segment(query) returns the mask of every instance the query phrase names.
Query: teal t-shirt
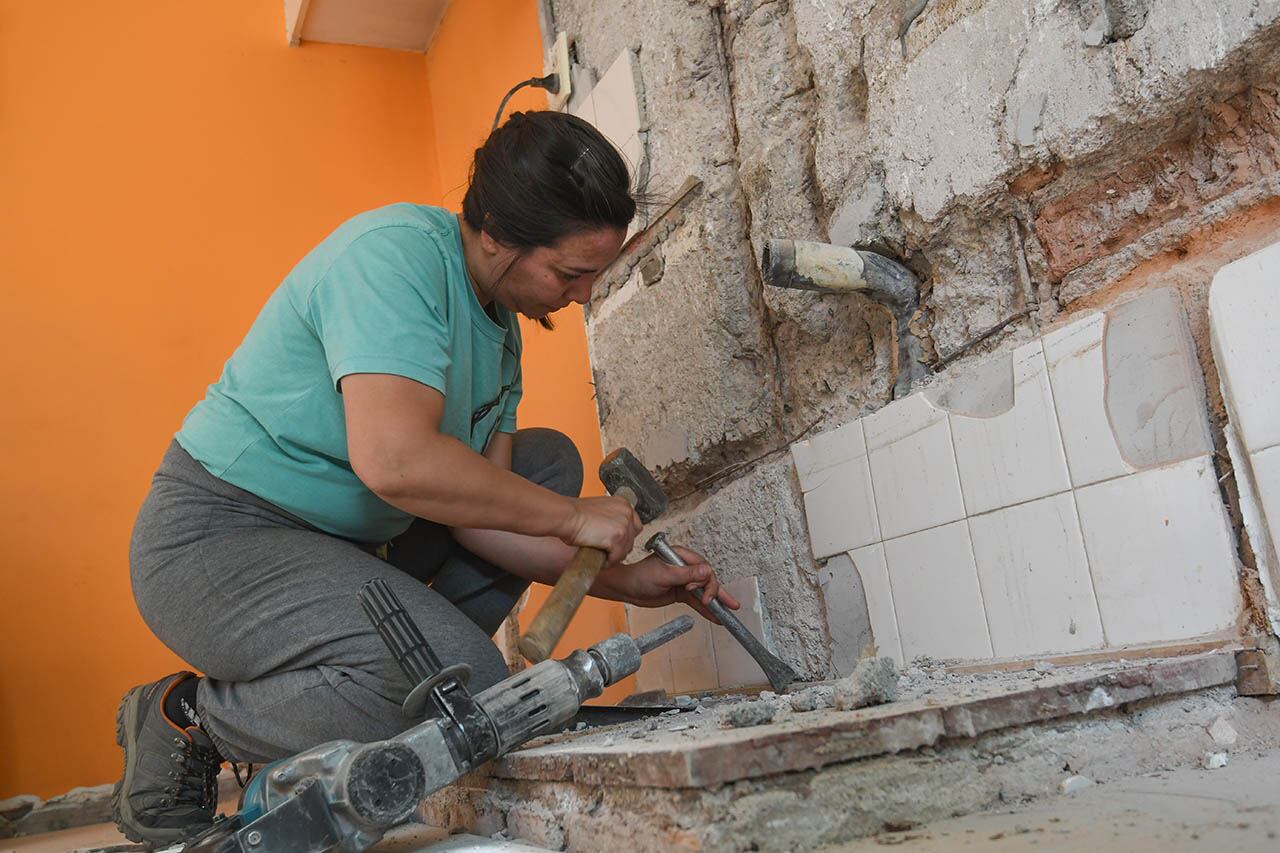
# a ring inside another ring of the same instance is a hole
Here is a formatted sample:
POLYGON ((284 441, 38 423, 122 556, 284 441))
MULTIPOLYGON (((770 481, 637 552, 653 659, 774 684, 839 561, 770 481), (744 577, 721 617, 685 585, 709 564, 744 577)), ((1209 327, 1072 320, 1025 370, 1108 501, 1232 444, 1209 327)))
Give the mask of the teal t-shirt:
POLYGON ((494 431, 514 432, 522 389, 520 375, 521 340, 516 316, 493 302, 488 313, 477 299, 466 271, 458 223, 453 213, 434 207, 398 203, 356 216, 338 228, 303 259, 274 292, 205 398, 189 413, 176 437, 179 443, 212 474, 278 506, 329 533, 365 542, 384 542, 404 532, 413 518, 378 498, 354 475, 349 461, 339 380, 352 372, 402 375, 441 391, 446 401, 440 429, 481 453, 494 431))

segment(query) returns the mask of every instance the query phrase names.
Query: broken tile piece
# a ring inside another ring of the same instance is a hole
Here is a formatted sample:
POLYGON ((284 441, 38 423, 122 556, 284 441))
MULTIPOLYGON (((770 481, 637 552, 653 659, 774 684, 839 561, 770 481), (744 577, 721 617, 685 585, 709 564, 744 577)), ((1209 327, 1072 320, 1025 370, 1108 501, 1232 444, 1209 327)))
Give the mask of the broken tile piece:
POLYGON ((863 650, 873 639, 866 597, 861 577, 848 554, 837 554, 829 559, 818 575, 827 617, 828 628, 832 639, 832 662, 838 675, 847 675, 853 670, 863 650))
MULTIPOLYGON (((850 552, 849 556, 862 583, 873 641, 881 654, 891 657, 901 666, 905 663, 883 544, 878 543, 850 552)), ((860 647, 853 654, 853 658, 844 664, 851 671, 862 651, 860 647)))
POLYGON ((1219 716, 1209 728, 1208 732, 1216 745, 1225 748, 1229 748, 1235 745, 1238 740, 1238 734, 1232 725, 1224 717, 1219 716))
MULTIPOLYGON (((984 368, 996 372, 1001 383, 1009 387, 1007 408, 990 414, 979 404, 976 415, 971 415, 956 407, 965 405, 961 394, 948 398, 951 430, 966 513, 970 516, 1064 491, 1071 487, 1041 342, 1037 340, 1001 354, 984 368)), ((951 383, 965 384, 974 381, 964 375, 951 383)))
POLYGON ((1107 320, 1105 314, 1095 313, 1046 334, 1042 341, 1062 439, 1072 484, 1080 487, 1134 471, 1121 455, 1107 416, 1105 404, 1105 375, 1103 357, 1103 341, 1107 320))
POLYGON ((1063 780, 1059 786, 1061 793, 1070 795, 1093 786, 1096 783, 1091 779, 1087 777, 1079 775, 1073 775, 1063 780))
POLYGON ((861 419, 855 419, 836 428, 796 442, 790 447, 801 490, 807 492, 821 485, 831 469, 851 460, 867 456, 861 419))
POLYGON ((1213 769, 1220 769, 1228 765, 1229 759, 1228 753, 1223 752, 1212 752, 1204 754, 1201 764, 1204 769, 1212 770, 1213 769))
POLYGON ((1121 454, 1129 465, 1141 470, 1212 452, 1201 372, 1184 309, 1175 289, 1158 289, 1108 309, 1103 350, 1106 374, 1106 410, 1121 454))

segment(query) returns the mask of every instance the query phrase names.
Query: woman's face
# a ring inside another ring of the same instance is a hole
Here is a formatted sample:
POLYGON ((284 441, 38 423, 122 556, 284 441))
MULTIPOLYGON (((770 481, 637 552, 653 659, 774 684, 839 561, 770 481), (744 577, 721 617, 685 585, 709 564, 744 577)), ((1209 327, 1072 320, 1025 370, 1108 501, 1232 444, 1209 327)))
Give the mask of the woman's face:
POLYGON ((574 302, 585 305, 590 299, 592 285, 597 275, 617 257, 626 233, 624 229, 607 227, 566 236, 552 246, 534 248, 518 254, 499 282, 493 297, 505 307, 533 319, 540 319, 574 302))

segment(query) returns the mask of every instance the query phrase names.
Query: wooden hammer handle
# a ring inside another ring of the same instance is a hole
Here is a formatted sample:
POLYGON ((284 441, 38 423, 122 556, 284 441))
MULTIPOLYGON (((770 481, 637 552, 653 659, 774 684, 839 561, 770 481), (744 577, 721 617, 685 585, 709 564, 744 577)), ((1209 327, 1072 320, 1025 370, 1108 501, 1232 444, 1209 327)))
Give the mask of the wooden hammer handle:
MULTIPOLYGON (((548 597, 518 644, 519 651, 529 662, 538 663, 547 659, 567 628, 605 564, 608 555, 605 551, 588 547, 580 547, 574 557, 561 574, 548 597)), ((637 499, 633 491, 622 486, 614 494, 627 500, 634 509, 637 499)))

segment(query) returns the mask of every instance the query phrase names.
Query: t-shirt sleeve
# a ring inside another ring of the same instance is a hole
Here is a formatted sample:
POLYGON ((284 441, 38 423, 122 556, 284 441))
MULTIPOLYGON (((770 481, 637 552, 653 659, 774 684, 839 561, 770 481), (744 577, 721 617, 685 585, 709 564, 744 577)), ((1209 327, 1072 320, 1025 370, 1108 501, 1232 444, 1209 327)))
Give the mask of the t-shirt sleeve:
POLYGON ((416 229, 398 226, 381 228, 360 236, 342 251, 312 289, 306 304, 307 315, 321 342, 335 389, 343 377, 354 373, 380 373, 404 376, 446 393, 446 372, 451 360, 446 301, 447 283, 444 263, 434 242, 416 229))

